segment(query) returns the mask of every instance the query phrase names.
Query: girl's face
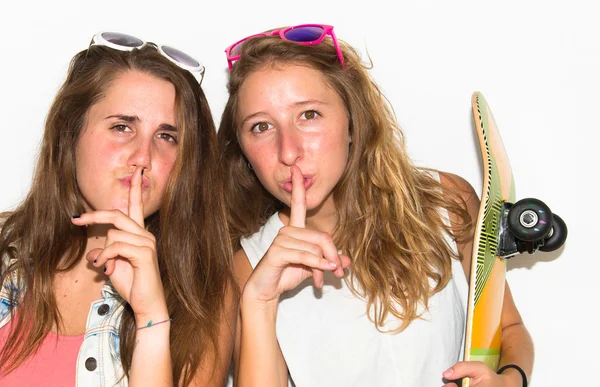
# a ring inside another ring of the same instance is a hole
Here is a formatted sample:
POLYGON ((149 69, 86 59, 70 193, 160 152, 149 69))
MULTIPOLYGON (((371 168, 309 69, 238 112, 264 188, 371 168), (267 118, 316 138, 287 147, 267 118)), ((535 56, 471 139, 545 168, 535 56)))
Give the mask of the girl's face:
POLYGON ((137 166, 143 166, 143 194, 144 216, 147 217, 158 210, 167 180, 175 162, 178 150, 178 132, 175 126, 175 89, 172 84, 143 72, 133 70, 119 74, 102 99, 90 107, 87 113, 85 126, 76 146, 76 171, 78 186, 85 199, 87 210, 106 210, 117 209, 128 214, 128 199, 132 173, 137 166))
POLYGON ((346 167, 351 139, 349 133, 349 121, 341 98, 327 83, 319 71, 304 66, 294 65, 287 65, 283 67, 262 69, 249 75, 242 85, 239 92, 238 128, 241 147, 262 185, 275 197, 290 206, 292 188, 290 166, 297 165, 303 173, 306 191, 307 211, 325 206, 332 209, 334 204, 331 193, 341 177, 346 167))

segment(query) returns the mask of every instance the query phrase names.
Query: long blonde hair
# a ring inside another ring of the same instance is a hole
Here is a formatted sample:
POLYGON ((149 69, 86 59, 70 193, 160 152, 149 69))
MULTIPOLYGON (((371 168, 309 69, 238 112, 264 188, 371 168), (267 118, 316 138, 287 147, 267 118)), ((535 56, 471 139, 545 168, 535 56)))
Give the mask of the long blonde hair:
POLYGON ((445 232, 459 240, 467 234, 470 222, 465 203, 445 195, 439 182, 428 173, 413 164, 406 152, 402 132, 396 122, 393 112, 381 91, 368 74, 368 67, 361 62, 359 54, 349 45, 339 40, 345 60, 345 68, 341 67, 331 40, 327 39, 318 45, 312 46, 301 45, 274 37, 256 37, 245 42, 241 51, 241 57, 234 65, 228 85, 229 98, 222 116, 218 134, 225 174, 226 200, 229 207, 229 221, 234 247, 240 248, 239 238, 255 233, 282 204, 264 189, 253 172, 247 166, 247 162, 239 144, 237 114, 240 88, 249 75, 265 67, 291 64, 304 66, 320 71, 329 85, 341 97, 349 118, 349 129, 352 140, 347 167, 333 192, 339 219, 333 237, 336 246, 352 257, 351 277, 347 282, 355 294, 366 299, 368 314, 378 329, 382 330, 390 314, 401 322, 392 331, 402 331, 413 320, 419 317, 419 304, 427 306, 429 297, 443 288, 451 277, 451 258, 459 258, 444 237, 445 232), (446 208, 461 220, 453 228, 445 223, 439 213, 440 208, 446 208))
MULTIPOLYGON (((0 353, 0 373, 9 373, 35 353, 53 325, 61 326, 53 284, 55 273, 72 269, 84 254, 87 238, 84 228, 74 227, 70 221, 71 216, 85 211, 84 200, 76 182, 75 148, 90 107, 102 97, 118 75, 131 69, 148 73, 173 84, 176 91, 175 113, 177 126, 180 130, 178 154, 158 211, 146 219, 147 228, 156 236, 160 270, 173 327, 171 331, 171 352, 175 385, 190 383, 205 356, 210 356, 216 367, 219 339, 219 329, 227 289, 232 283, 230 260, 232 253, 227 226, 220 167, 218 161, 216 131, 208 103, 200 86, 193 76, 170 62, 149 45, 139 50, 123 52, 100 46, 93 46, 79 53, 72 59, 66 80, 58 92, 47 116, 43 140, 31 188, 27 196, 14 212, 2 214, 6 219, 0 234, 1 278, 3 284, 10 282, 11 273, 18 272, 21 284, 13 284, 24 291, 11 295, 11 303, 18 306, 11 333, 0 353)), ((135 322, 131 306, 125 305, 120 331, 121 360, 126 377, 131 366, 135 332, 135 322)))

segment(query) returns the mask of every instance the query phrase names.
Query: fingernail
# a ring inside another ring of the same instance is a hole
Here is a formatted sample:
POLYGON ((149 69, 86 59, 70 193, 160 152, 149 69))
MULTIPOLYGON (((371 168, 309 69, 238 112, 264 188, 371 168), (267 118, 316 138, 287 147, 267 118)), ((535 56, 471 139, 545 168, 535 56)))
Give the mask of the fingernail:
POLYGON ((323 288, 324 284, 324 280, 321 280, 319 286, 319 288, 323 288))
POLYGON ((79 219, 80 217, 80 215, 72 215, 72 218, 75 219, 79 219))
POLYGON ((104 272, 108 271, 107 270, 107 268, 105 265, 104 267, 104 272))
POLYGON ((448 376, 452 375, 453 373, 453 369, 451 368, 443 372, 443 375, 447 377, 448 376))
POLYGON ((337 263, 333 262, 329 262, 329 265, 332 267, 337 267, 337 263))

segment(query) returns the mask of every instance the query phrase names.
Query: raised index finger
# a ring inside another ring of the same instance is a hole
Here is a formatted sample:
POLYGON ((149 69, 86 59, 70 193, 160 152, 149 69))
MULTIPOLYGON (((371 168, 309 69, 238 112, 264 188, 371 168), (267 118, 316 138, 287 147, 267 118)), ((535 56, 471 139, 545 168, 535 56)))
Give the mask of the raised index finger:
POLYGON ((142 175, 143 171, 143 167, 137 166, 132 175, 129 195, 128 212, 129 217, 142 227, 144 227, 144 216, 142 196, 142 191, 143 179, 142 175))
POLYGON ((306 212, 306 192, 304 184, 304 179, 301 171, 298 166, 292 165, 290 168, 291 172, 292 186, 292 194, 290 206, 290 215, 289 226, 301 228, 305 228, 306 212))

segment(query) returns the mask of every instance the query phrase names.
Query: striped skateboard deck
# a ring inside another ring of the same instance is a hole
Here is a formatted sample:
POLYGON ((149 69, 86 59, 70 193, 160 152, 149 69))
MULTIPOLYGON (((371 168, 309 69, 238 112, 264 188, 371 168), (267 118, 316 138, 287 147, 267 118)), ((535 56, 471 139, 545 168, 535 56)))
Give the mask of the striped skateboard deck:
MULTIPOLYGON (((471 262, 464 357, 464 361, 481 361, 494 370, 498 369, 502 338, 501 317, 505 287, 506 259, 525 252, 532 254, 538 250, 547 252, 557 250, 565 243, 568 233, 566 223, 543 202, 534 198, 525 198, 515 202, 515 186, 511 166, 494 118, 486 100, 480 92, 474 92, 472 96, 472 108, 475 126, 479 142, 483 168, 483 183, 480 206, 475 225, 475 232, 471 262)), ((463 387, 470 387, 470 381, 466 377, 462 382, 463 387)))
MULTIPOLYGON (((498 255, 499 238, 502 224, 503 203, 508 202, 515 203, 515 187, 510 163, 492 113, 482 93, 476 92, 472 94, 472 109, 481 152, 483 167, 483 186, 479 211, 475 224, 475 236, 472 255, 468 304, 465 350, 464 361, 482 361, 496 371, 500 355, 501 335, 501 315, 504 291, 506 266, 504 259, 498 255)), ((467 378, 463 382, 463 387, 469 386, 469 382, 467 378)))

